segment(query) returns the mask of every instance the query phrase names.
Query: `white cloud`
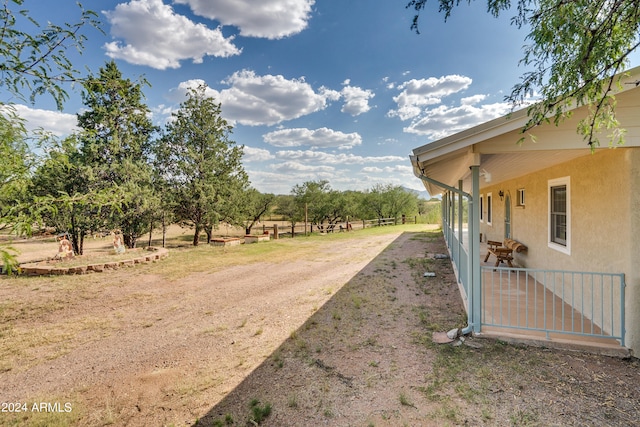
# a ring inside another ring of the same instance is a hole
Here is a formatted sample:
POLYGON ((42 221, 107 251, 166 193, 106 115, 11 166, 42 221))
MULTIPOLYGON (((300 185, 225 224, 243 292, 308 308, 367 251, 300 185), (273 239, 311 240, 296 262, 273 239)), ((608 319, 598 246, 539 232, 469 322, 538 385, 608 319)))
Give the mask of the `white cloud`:
POLYGON ((219 104, 221 96, 219 92, 208 86, 205 80, 199 79, 193 79, 185 81, 181 82, 176 88, 170 89, 166 97, 170 101, 176 104, 186 101, 190 89, 195 89, 203 85, 207 86, 205 91, 205 95, 215 99, 214 100, 219 104))
POLYGON ((408 127, 404 128, 405 132, 424 135, 432 139, 439 139, 441 138, 507 114, 511 109, 511 105, 506 103, 498 103, 475 106, 467 102, 457 107, 440 106, 436 108, 426 111, 422 117, 412 122, 408 127))
POLYGON ((375 163, 408 161, 408 157, 392 156, 361 156, 350 154, 335 154, 309 150, 285 150, 276 152, 276 158, 281 159, 303 162, 311 162, 336 165, 338 164, 349 165, 375 163))
MULTIPOLYGON (((350 86, 345 87, 339 92, 323 86, 316 90, 301 77, 296 79, 288 79, 281 75, 257 75, 253 70, 243 70, 236 72, 221 82, 231 87, 218 91, 208 87, 207 94, 222 104, 223 116, 233 124, 238 123, 251 126, 272 125, 304 116, 325 109, 330 101, 336 101, 344 97, 345 103, 341 111, 357 116, 369 110, 368 100, 375 96, 372 91, 350 86)), ((168 98, 175 102, 184 102, 188 89, 206 83, 200 79, 192 79, 181 83, 169 92, 168 98)))
POLYGON ((184 16, 175 13, 171 7, 158 0, 132 0, 128 3, 119 3, 113 11, 103 11, 111 26, 111 34, 114 38, 124 40, 124 46, 119 40, 104 44, 108 56, 115 59, 121 59, 133 64, 150 66, 157 69, 180 68, 180 60, 192 59, 194 63, 202 63, 204 56, 226 57, 240 54, 241 50, 232 43, 233 37, 225 38, 219 28, 213 30, 200 23, 195 23, 184 16))
POLYGON ((287 79, 281 75, 256 75, 254 71, 244 70, 235 73, 221 83, 229 85, 230 89, 224 89, 217 93, 216 100, 222 103, 223 116, 229 121, 251 126, 264 125, 273 125, 287 120, 291 120, 326 108, 328 100, 335 99, 335 93, 321 88, 317 93, 303 78, 295 79, 287 79))
POLYGON ((278 172, 283 173, 329 173, 333 172, 336 168, 329 166, 304 164, 299 162, 291 161, 286 162, 272 165, 272 169, 278 172))
POLYGON ((383 168, 372 166, 362 168, 362 172, 369 173, 373 173, 396 174, 402 174, 413 175, 413 170, 412 166, 408 165, 397 165, 393 166, 388 166, 383 168))
POLYGON ((26 120, 25 126, 27 130, 32 132, 38 129, 42 129, 57 136, 66 136, 78 130, 77 126, 77 116, 74 114, 68 114, 57 111, 37 109, 31 108, 27 106, 19 104, 12 105, 20 117, 26 120))
POLYGON ((271 160, 276 157, 267 150, 248 146, 245 145, 244 148, 243 162, 255 162, 271 160))
POLYGON ((479 103, 485 100, 486 99, 486 95, 480 94, 478 95, 471 96, 469 97, 461 98, 460 103, 463 105, 474 105, 479 103))
POLYGON ((442 103, 442 98, 464 90, 468 88, 472 82, 470 78, 458 75, 451 75, 438 78, 433 77, 425 79, 412 79, 396 87, 402 92, 393 99, 399 107, 395 110, 389 110, 388 115, 392 117, 397 115, 402 120, 407 120, 419 116, 425 107, 442 103))
POLYGON ((264 141, 269 144, 278 147, 290 147, 307 146, 319 148, 337 147, 341 149, 348 149, 361 144, 362 140, 361 136, 357 133, 351 133, 347 134, 324 127, 314 130, 303 128, 283 129, 268 133, 263 136, 264 141))
POLYGON ((215 19, 223 25, 232 25, 238 27, 242 36, 258 37, 272 39, 278 39, 299 33, 307 27, 314 0, 218 0, 214 1, 208 0, 174 0, 179 4, 188 4, 195 14, 211 19, 215 19))
POLYGON ((368 103, 369 99, 373 98, 375 95, 372 91, 348 85, 350 81, 346 80, 344 84, 346 85, 340 93, 344 98, 345 102, 341 110, 343 112, 356 116, 366 112, 371 108, 368 103))

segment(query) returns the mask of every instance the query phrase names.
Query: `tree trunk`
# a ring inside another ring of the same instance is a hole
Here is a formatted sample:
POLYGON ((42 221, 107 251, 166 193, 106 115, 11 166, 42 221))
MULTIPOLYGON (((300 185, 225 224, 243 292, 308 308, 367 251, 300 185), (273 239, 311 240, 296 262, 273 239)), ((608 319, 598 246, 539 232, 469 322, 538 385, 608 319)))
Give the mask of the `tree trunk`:
POLYGON ((200 225, 196 225, 193 239, 193 246, 198 246, 199 243, 200 233, 202 229, 202 226, 200 225))
POLYGON ((247 236, 251 234, 251 232, 253 224, 249 226, 250 227, 245 228, 245 235, 247 235, 247 236))
POLYGON ((165 214, 163 211, 162 222, 162 247, 165 248, 166 240, 166 232, 167 228, 165 218, 165 214))
POLYGON ((84 230, 81 230, 76 227, 75 217, 72 213, 71 218, 71 231, 70 229, 72 247, 74 254, 79 255, 83 255, 83 246, 84 230))
POLYGON ((207 244, 210 244, 212 239, 212 236, 213 226, 208 226, 206 227, 205 228, 205 232, 207 236, 207 244))
POLYGON ((151 216, 150 224, 149 237, 148 243, 148 247, 150 247, 152 243, 153 223, 153 216, 151 216))
POLYGON ((124 234, 123 237, 124 244, 125 244, 127 248, 132 249, 136 247, 137 241, 137 237, 135 234, 131 233, 132 234, 124 234))

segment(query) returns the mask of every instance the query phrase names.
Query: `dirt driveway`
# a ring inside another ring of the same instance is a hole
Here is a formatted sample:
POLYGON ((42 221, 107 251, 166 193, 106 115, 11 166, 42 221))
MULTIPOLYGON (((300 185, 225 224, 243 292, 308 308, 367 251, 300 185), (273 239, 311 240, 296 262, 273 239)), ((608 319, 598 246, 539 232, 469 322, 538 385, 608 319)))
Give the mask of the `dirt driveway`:
POLYGON ((162 263, 85 276, 0 279, 0 400, 6 410, 0 414, 0 425, 160 426, 165 425, 380 426, 483 425, 634 425, 640 418, 640 365, 637 359, 623 360, 585 354, 513 346, 494 341, 470 339, 460 346, 432 344, 431 333, 465 325, 464 313, 449 262, 433 259, 434 254, 446 251, 440 235, 399 227, 382 234, 300 241, 298 248, 259 255, 240 265, 216 265, 225 257, 233 257, 233 251, 223 253, 217 248, 177 251, 162 263), (210 267, 187 268, 195 257, 209 257, 210 267), (436 271, 436 278, 423 278, 424 271, 436 271))

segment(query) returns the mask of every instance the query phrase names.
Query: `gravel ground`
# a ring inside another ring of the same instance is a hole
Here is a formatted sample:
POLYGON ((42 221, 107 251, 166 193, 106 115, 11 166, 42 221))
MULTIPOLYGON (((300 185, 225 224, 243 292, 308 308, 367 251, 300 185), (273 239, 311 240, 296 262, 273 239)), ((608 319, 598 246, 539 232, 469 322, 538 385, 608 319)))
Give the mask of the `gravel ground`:
MULTIPOLYGON (((433 255, 446 251, 440 234, 390 227, 388 234, 316 241, 294 257, 276 257, 207 271, 183 272, 173 279, 155 272, 153 264, 105 273, 71 277, 0 279, 0 402, 26 403, 26 411, 0 413, 0 425, 156 426, 169 425, 363 426, 518 425, 640 425, 640 365, 638 359, 625 360, 581 353, 516 346, 472 337, 460 345, 432 343, 431 333, 465 325, 465 316, 449 261, 433 259, 433 255), (436 278, 423 278, 424 271, 436 271, 436 278), (34 411, 34 405, 44 405, 45 411, 34 411)), ((211 264, 216 265, 216 251, 211 250, 211 264)))

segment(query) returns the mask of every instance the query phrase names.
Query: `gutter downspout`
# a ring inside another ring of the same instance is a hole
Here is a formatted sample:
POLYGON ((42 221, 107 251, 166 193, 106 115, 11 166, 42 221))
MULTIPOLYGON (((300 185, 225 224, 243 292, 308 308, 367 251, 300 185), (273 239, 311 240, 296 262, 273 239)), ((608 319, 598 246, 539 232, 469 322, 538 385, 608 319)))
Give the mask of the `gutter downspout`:
POLYGON ((468 263, 469 285, 469 292, 467 296, 469 303, 469 309, 467 326, 460 331, 461 335, 466 335, 472 332, 480 332, 480 305, 479 305, 481 294, 480 283, 479 235, 476 230, 479 230, 479 204, 473 201, 479 198, 479 166, 475 165, 470 167, 472 174, 472 194, 467 193, 462 190, 440 182, 426 176, 422 170, 416 176, 422 180, 449 191, 460 195, 467 198, 469 203, 469 250, 468 263))

